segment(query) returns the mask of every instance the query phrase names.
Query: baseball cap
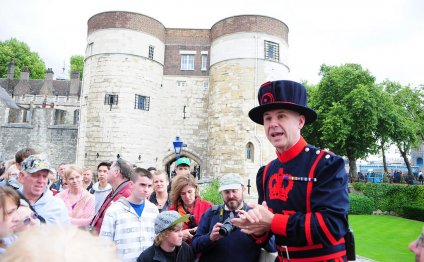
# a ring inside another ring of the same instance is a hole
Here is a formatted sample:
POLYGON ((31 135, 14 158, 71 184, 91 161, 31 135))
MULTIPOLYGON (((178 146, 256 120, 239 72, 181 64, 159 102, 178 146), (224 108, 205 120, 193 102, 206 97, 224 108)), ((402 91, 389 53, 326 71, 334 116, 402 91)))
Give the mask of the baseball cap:
POLYGON ((22 170, 29 173, 35 173, 41 170, 47 170, 50 172, 54 172, 54 170, 52 169, 50 164, 43 156, 39 155, 31 155, 23 161, 21 165, 22 166, 22 170))
POLYGON ((227 174, 222 176, 221 176, 219 180, 220 184, 219 190, 220 192, 225 190, 234 189, 240 189, 243 183, 242 182, 241 176, 237 174, 227 174))
POLYGON ((185 165, 190 166, 191 164, 190 160, 188 158, 182 157, 183 158, 179 158, 176 162, 176 167, 178 167, 180 165, 185 165))
POLYGON ((181 222, 183 222, 187 220, 190 215, 188 214, 181 216, 180 215, 177 211, 164 211, 160 213, 159 214, 155 220, 155 225, 154 230, 155 228, 155 234, 157 234, 164 231, 169 228, 181 222))

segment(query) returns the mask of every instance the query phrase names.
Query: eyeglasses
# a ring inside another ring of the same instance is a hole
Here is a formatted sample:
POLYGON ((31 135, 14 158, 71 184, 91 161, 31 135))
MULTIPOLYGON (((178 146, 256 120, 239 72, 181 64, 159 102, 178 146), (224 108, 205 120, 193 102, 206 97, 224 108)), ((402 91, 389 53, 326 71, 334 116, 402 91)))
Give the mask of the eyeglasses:
POLYGON ((24 225, 29 225, 31 223, 31 219, 35 220, 38 219, 38 215, 37 213, 33 213, 29 216, 28 216, 22 221, 24 225))
POLYGON ((424 247, 423 242, 423 235, 420 235, 416 241, 416 248, 423 247, 424 247))

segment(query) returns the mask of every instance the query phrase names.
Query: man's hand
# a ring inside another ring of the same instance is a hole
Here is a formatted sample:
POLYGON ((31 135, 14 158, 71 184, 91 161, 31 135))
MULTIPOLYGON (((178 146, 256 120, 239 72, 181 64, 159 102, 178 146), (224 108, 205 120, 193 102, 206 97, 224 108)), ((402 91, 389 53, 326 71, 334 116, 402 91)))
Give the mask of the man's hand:
POLYGON ((219 230, 220 228, 223 224, 218 222, 218 223, 215 224, 210 234, 210 240, 212 241, 216 241, 222 238, 223 237, 219 234, 219 230))
POLYGON ((235 226, 240 228, 242 232, 249 234, 253 234, 258 236, 264 234, 270 230, 272 222, 274 215, 270 210, 269 212, 266 202, 264 201, 261 205, 253 203, 249 203, 250 210, 246 211, 242 210, 239 210, 238 217, 231 220, 235 226))

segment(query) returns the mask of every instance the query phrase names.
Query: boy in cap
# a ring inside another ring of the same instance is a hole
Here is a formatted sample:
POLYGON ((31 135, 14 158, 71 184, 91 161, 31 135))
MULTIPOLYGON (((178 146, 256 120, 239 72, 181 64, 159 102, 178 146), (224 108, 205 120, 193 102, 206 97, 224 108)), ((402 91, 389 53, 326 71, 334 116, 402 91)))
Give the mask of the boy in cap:
MULTIPOLYGON (((220 185, 219 190, 225 203, 221 205, 215 205, 207 210, 202 217, 193 240, 192 248, 196 254, 201 254, 199 261, 249 261, 253 262, 258 261, 261 251, 261 246, 257 245, 254 239, 233 226, 231 222, 231 218, 236 217, 238 211, 250 209, 243 200, 243 194, 245 191, 240 175, 236 174, 226 174, 219 178, 220 185)), ((275 251, 273 238, 262 244, 266 249, 273 252, 275 251)))
POLYGON ((48 188, 48 178, 49 172, 54 172, 51 167, 49 162, 43 157, 39 155, 31 155, 23 161, 21 165, 21 170, 19 174, 19 182, 23 185, 22 192, 23 196, 27 199, 33 210, 41 217, 40 220, 45 220, 46 223, 56 223, 58 224, 69 223, 69 218, 67 209, 62 199, 54 197, 52 192, 48 188))
POLYGON ((138 257, 137 262, 167 261, 187 262, 194 261, 194 256, 191 247, 186 243, 182 241, 183 235, 182 231, 183 229, 183 222, 187 219, 189 215, 180 216, 179 212, 173 211, 164 211, 158 215, 155 221, 155 232, 156 236, 153 245, 147 249, 138 257))
POLYGON ((176 175, 183 174, 187 175, 190 174, 190 166, 191 164, 190 159, 183 157, 182 157, 177 160, 175 165, 176 167, 175 169, 176 175))
POLYGON ((289 259, 303 261, 347 261, 344 235, 348 232, 347 214, 349 207, 349 197, 347 189, 348 178, 344 166, 344 159, 330 152, 320 149, 308 144, 301 135, 301 129, 306 125, 315 121, 317 117, 316 112, 307 106, 307 95, 305 87, 297 82, 283 80, 264 83, 260 88, 258 94, 259 105, 249 112, 249 117, 256 123, 264 126, 266 137, 276 149, 277 158, 265 166, 259 169, 257 176, 258 204, 252 204, 252 209, 246 212, 241 210, 238 218, 233 219, 234 224, 255 238, 258 244, 267 240, 270 235, 275 235, 275 239, 279 261, 285 261, 289 259))

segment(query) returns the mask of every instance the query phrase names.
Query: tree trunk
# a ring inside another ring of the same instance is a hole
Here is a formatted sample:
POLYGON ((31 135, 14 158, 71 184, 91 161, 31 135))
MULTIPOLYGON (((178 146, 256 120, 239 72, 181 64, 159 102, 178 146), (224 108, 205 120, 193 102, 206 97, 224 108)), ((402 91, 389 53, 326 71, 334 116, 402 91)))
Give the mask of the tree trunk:
POLYGON ((384 146, 384 142, 381 142, 381 148, 383 160, 384 174, 388 174, 389 173, 388 171, 386 159, 384 146))
POLYGON ((353 181, 357 181, 358 174, 357 176, 357 174, 356 159, 352 158, 348 158, 349 162, 349 176, 353 181))
POLYGON ((411 176, 413 176, 413 174, 412 170, 411 165, 407 156, 407 150, 403 150, 403 148, 401 148, 398 144, 398 148, 405 163, 408 171, 408 177, 411 176))

